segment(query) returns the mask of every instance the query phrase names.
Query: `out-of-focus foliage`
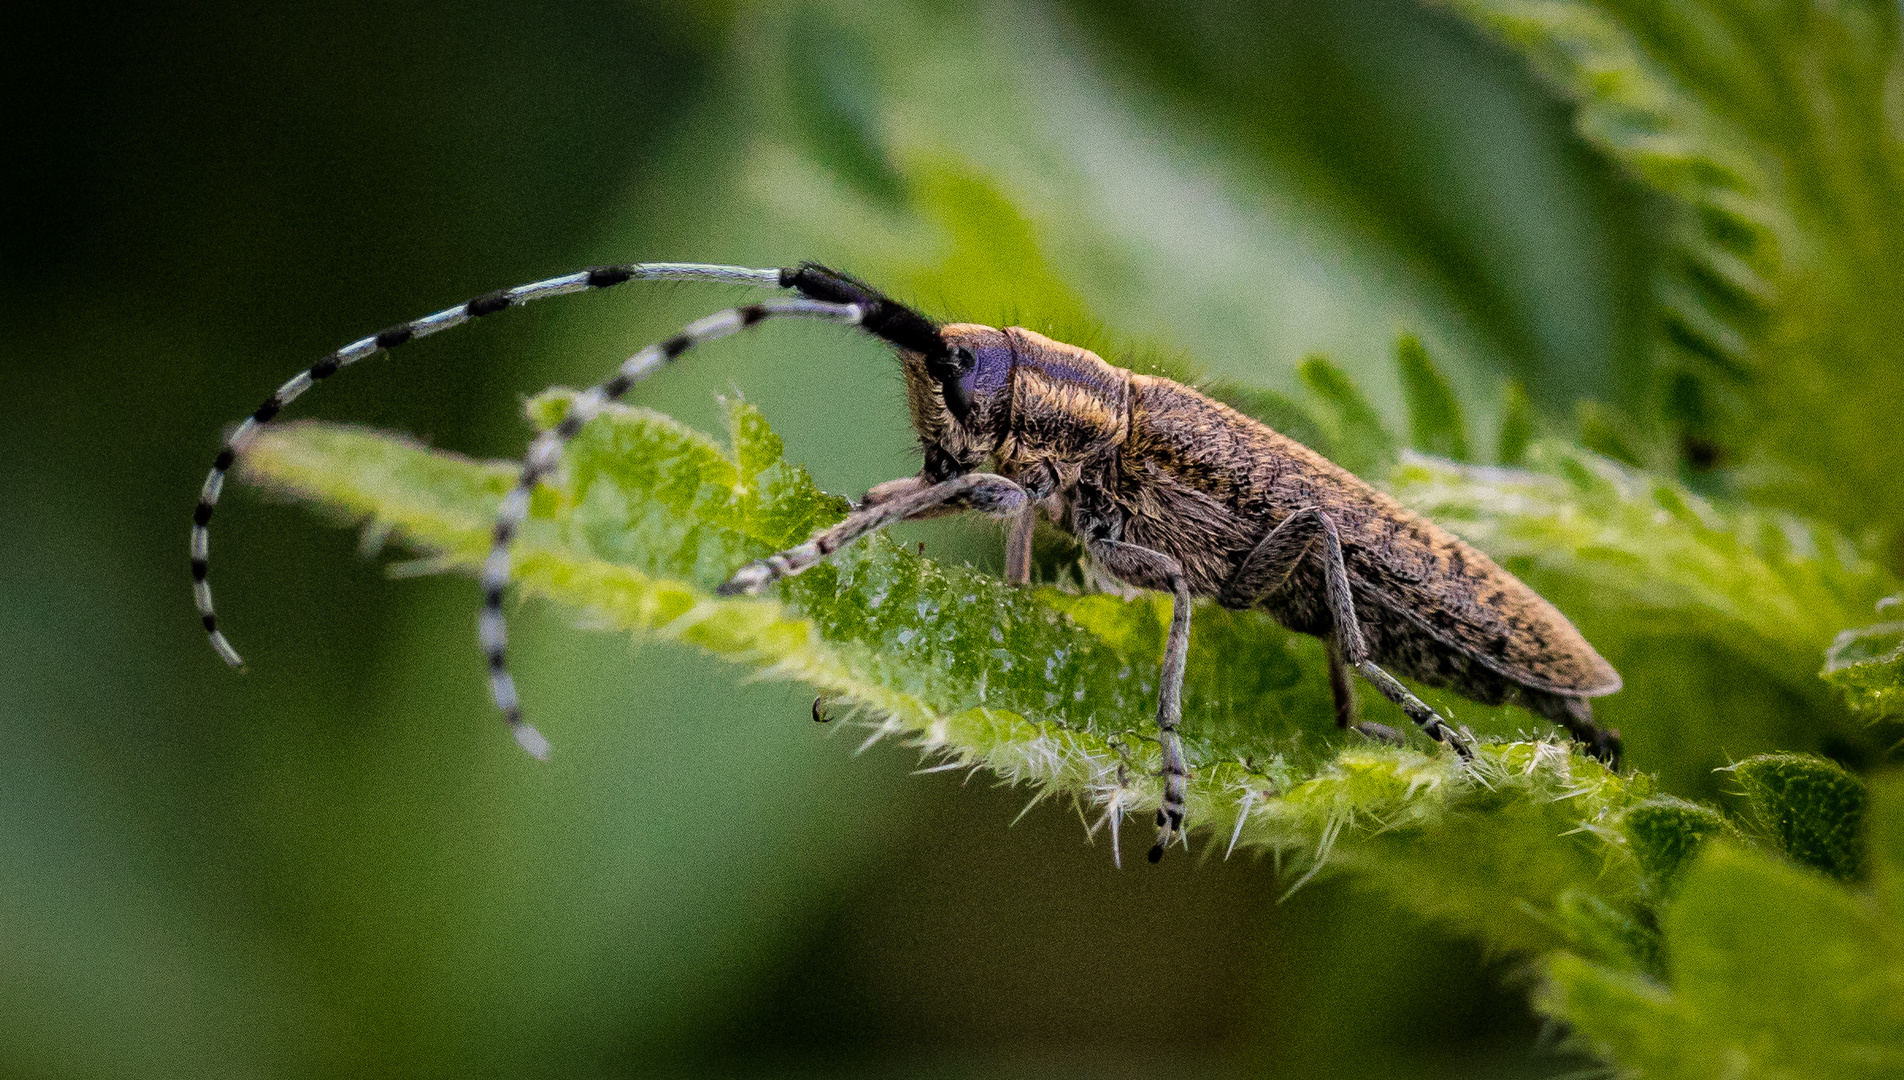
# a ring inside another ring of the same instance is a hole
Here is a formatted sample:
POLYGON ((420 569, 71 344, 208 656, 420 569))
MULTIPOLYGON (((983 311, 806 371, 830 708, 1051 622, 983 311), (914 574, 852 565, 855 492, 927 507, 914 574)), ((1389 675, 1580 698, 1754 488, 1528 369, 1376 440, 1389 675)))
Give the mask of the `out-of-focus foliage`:
MULTIPOLYGON (((1851 709, 1873 720, 1904 716, 1904 623, 1892 621, 1844 630, 1832 642, 1822 674, 1827 681, 1845 694, 1851 709)), ((1896 607, 1898 599, 1893 597, 1884 602, 1885 606, 1896 607)))
POLYGON ((1904 122, 1895 88, 1904 71, 1898 7, 1882 0, 1817 3, 1642 3, 1625 0, 1447 0, 1449 6, 1525 54, 1559 91, 1577 103, 1579 132, 1671 200, 1670 253, 1661 262, 1655 286, 1660 358, 1654 381, 1658 419, 1678 442, 1671 450, 1695 468, 1725 465, 1727 481, 1760 499, 1823 516, 1852 528, 1875 524, 1894 535, 1904 524, 1904 486, 1897 485, 1904 447, 1894 438, 1904 387, 1904 272, 1894 254, 1904 236, 1904 122))
POLYGON ((1703 1080, 1722 1077, 1871 1078, 1894 1076, 1904 1067, 1904 939, 1904 864, 1896 861, 1904 828, 1904 792, 1894 778, 1876 790, 1873 816, 1883 841, 1873 846, 1875 887, 1867 894, 1733 843, 1713 843, 1691 861, 1664 916, 1660 937, 1667 975, 1661 978, 1563 952, 1549 960, 1542 1003, 1629 1074, 1655 1080, 1703 1080))
POLYGON ((1412 335, 1405 335, 1398 344, 1398 357, 1408 406, 1410 441, 1415 448, 1426 454, 1456 461, 1471 461, 1466 427, 1459 404, 1449 384, 1432 361, 1422 343, 1412 335))

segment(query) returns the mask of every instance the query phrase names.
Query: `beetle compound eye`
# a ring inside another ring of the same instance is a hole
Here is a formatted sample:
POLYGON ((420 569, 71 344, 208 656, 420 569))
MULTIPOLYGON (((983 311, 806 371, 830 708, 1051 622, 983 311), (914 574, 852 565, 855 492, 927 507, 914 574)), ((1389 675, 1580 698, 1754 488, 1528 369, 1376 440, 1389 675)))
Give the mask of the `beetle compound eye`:
POLYGON ((950 349, 950 369, 942 374, 934 373, 940 383, 946 408, 962 423, 971 411, 971 377, 976 365, 976 358, 971 350, 962 346, 950 349))

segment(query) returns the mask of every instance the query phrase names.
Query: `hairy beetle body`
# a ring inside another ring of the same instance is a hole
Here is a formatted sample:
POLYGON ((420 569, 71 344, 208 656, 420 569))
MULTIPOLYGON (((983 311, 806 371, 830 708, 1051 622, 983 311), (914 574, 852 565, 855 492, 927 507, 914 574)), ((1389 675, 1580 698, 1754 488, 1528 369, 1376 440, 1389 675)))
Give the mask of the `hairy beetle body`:
POLYGON ((1088 351, 1022 328, 952 324, 941 334, 971 352, 995 389, 973 394, 965 422, 932 412, 941 405, 923 361, 907 364, 915 424, 929 441, 938 432, 945 458, 974 464, 990 453, 999 473, 1035 493, 1054 491, 1043 500, 1050 517, 1078 538, 1116 540, 1166 554, 1180 565, 1191 593, 1239 608, 1261 608, 1291 630, 1328 638, 1334 629, 1322 551, 1307 551, 1276 586, 1256 595, 1237 595, 1231 586, 1253 550, 1294 512, 1311 508, 1327 514, 1337 531, 1358 622, 1371 659, 1390 670, 1485 704, 1513 701, 1562 725, 1610 761, 1618 750, 1613 736, 1591 727, 1585 700, 1618 691, 1621 678, 1557 609, 1490 558, 1302 444, 1180 383, 1115 367, 1088 351))
MULTIPOLYGON (((1132 374, 1131 421, 1105 485, 1109 499, 1125 517, 1125 539, 1172 554, 1185 566, 1197 594, 1224 598, 1223 589, 1261 538, 1298 508, 1318 507, 1336 523, 1360 621, 1372 658, 1392 670, 1491 705, 1516 695, 1545 715, 1543 697, 1591 698, 1619 690, 1620 677, 1557 609, 1482 553, 1315 452, 1243 414, 1168 379, 1132 374)), ((1254 602, 1292 630, 1324 637, 1331 630, 1321 558, 1311 551, 1280 586, 1254 602)))

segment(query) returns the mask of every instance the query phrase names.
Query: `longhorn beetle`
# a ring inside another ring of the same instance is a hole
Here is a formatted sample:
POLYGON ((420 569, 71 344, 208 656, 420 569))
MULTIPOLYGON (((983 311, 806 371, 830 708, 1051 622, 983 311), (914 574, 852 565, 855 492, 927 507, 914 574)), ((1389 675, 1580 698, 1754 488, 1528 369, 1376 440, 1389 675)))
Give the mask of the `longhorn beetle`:
MULTIPOLYGON (((1187 772, 1178 727, 1193 600, 1206 596, 1231 609, 1264 609, 1283 625, 1326 642, 1337 725, 1348 727, 1355 716, 1349 672, 1358 672, 1432 737, 1469 758, 1467 740, 1390 674, 1389 669, 1489 705, 1513 700, 1562 726, 1602 762, 1618 765, 1619 732, 1595 726, 1587 699, 1619 690, 1621 678, 1558 610, 1489 558, 1308 448, 1178 382, 1116 368, 1089 351, 1025 329, 937 323, 848 274, 810 263, 786 270, 652 262, 599 267, 490 294, 353 342, 293 377, 229 434, 201 490, 190 545, 195 601, 212 645, 232 667, 242 662, 217 625, 207 576, 208 526, 229 469, 263 426, 314 383, 383 350, 534 299, 642 280, 707 281, 787 289, 797 294, 718 312, 635 354, 610 379, 575 398, 562 422, 535 438, 495 519, 492 550, 481 571, 484 602, 479 624, 494 700, 521 746, 542 758, 549 745, 524 719, 507 665, 502 598, 511 573, 510 547, 538 483, 556 467, 563 447, 606 403, 695 346, 777 318, 814 318, 854 326, 895 347, 904 370, 911 419, 925 452, 922 472, 876 485, 845 519, 797 546, 739 568, 717 591, 747 595, 808 568, 854 540, 895 522, 967 510, 1010 520, 1006 577, 1016 585, 1029 582, 1032 531, 1039 509, 1081 541, 1098 568, 1121 583, 1170 593, 1175 603, 1164 650, 1157 715, 1164 784, 1153 863, 1182 830, 1187 772)), ((1368 733, 1396 739, 1388 729, 1367 725, 1368 733)))

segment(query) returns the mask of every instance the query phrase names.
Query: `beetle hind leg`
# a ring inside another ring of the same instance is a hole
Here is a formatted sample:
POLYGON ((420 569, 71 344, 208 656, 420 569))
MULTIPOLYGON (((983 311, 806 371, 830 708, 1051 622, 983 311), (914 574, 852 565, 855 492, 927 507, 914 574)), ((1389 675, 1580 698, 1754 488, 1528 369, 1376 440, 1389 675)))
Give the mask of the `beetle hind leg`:
POLYGON ((1356 667, 1364 676, 1382 694, 1397 705, 1429 736, 1452 747, 1465 761, 1473 758, 1473 750, 1435 710, 1410 691, 1392 675, 1371 661, 1365 659, 1356 667))
MULTIPOLYGON (((1401 708, 1429 736, 1452 747, 1464 760, 1473 757, 1471 748, 1440 715, 1369 658, 1367 646, 1360 629, 1338 532, 1331 518, 1318 507, 1309 507, 1291 513, 1258 544, 1219 595, 1218 601, 1229 607, 1250 607, 1285 582, 1318 541, 1322 544, 1323 574, 1332 629, 1330 645, 1332 686, 1336 689, 1337 723, 1343 727, 1353 704, 1343 693, 1349 667, 1359 671, 1378 691, 1401 708)), ((1382 734, 1358 724, 1357 729, 1381 739, 1382 734)), ((1393 734, 1379 724, 1365 726, 1393 734)))
POLYGON ((1339 729, 1350 730, 1384 743, 1400 745, 1405 741, 1401 733, 1385 724, 1357 720, 1353 684, 1349 666, 1343 658, 1342 651, 1333 641, 1327 644, 1329 675, 1333 699, 1336 725, 1339 729))

